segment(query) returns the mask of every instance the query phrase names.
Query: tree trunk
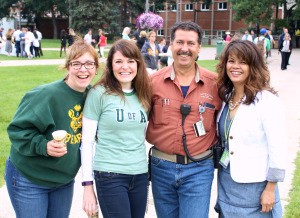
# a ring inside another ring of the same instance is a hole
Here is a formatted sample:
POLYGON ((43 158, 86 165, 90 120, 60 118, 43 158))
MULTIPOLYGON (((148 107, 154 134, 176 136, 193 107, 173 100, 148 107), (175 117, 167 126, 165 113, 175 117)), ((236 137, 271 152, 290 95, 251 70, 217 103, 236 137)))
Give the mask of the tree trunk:
POLYGON ((53 27, 53 39, 57 39, 57 26, 55 14, 54 7, 53 5, 51 8, 51 10, 52 18, 51 16, 53 27))

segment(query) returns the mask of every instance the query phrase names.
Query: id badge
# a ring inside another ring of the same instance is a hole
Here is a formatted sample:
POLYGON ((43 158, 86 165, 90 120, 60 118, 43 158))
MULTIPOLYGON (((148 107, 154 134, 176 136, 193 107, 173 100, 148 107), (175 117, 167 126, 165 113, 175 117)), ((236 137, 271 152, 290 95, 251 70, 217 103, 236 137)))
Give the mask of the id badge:
POLYGON ((200 121, 197 121, 199 122, 193 124, 194 130, 197 138, 198 137, 205 135, 206 133, 203 122, 201 119, 200 121))
POLYGON ((229 152, 227 148, 225 148, 221 157, 220 162, 219 160, 220 165, 221 165, 226 169, 229 163, 230 159, 229 152))

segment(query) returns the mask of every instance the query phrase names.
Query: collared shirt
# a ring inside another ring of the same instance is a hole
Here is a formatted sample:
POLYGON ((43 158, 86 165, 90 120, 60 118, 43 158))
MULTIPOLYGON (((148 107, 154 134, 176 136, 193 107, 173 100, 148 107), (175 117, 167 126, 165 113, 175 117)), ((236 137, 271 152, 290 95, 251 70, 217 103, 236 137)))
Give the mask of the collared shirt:
POLYGON ((170 154, 175 154, 186 155, 184 149, 182 141, 183 130, 182 129, 182 116, 180 112, 180 108, 181 104, 187 104, 191 106, 191 110, 185 120, 184 127, 187 139, 187 147, 191 155, 194 156, 203 152, 210 148, 214 140, 216 132, 216 126, 215 119, 217 111, 221 108, 221 101, 218 95, 216 81, 216 74, 213 73, 195 64, 196 70, 196 74, 194 79, 191 83, 185 99, 182 93, 179 82, 177 78, 172 65, 162 69, 151 76, 153 93, 152 98, 152 109, 150 113, 149 123, 147 129, 146 140, 155 146, 160 151, 170 154), (199 112, 199 106, 203 106, 209 102, 210 107, 205 107, 205 110, 202 115, 206 134, 197 138, 193 127, 193 124, 199 121, 201 116, 199 112))
POLYGON ((20 34, 23 32, 19 30, 16 30, 13 34, 14 40, 16 41, 20 41, 20 34))

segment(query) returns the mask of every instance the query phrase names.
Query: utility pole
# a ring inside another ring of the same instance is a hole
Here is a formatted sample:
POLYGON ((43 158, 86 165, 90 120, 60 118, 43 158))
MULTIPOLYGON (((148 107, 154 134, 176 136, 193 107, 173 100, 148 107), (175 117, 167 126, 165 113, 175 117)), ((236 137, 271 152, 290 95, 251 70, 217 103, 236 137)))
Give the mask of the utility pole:
POLYGON ((145 11, 147 14, 149 10, 149 0, 146 0, 145 11))

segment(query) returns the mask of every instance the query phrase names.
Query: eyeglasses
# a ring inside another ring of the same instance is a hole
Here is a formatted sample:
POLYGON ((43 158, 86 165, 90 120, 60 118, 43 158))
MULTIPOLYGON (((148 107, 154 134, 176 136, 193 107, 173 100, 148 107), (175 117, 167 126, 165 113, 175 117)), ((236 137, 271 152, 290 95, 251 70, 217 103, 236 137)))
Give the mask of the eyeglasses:
POLYGON ((82 69, 80 68, 84 65, 85 68, 88 69, 93 69, 95 66, 95 62, 88 62, 84 63, 76 62, 72 62, 69 64, 73 69, 77 70, 82 69))

